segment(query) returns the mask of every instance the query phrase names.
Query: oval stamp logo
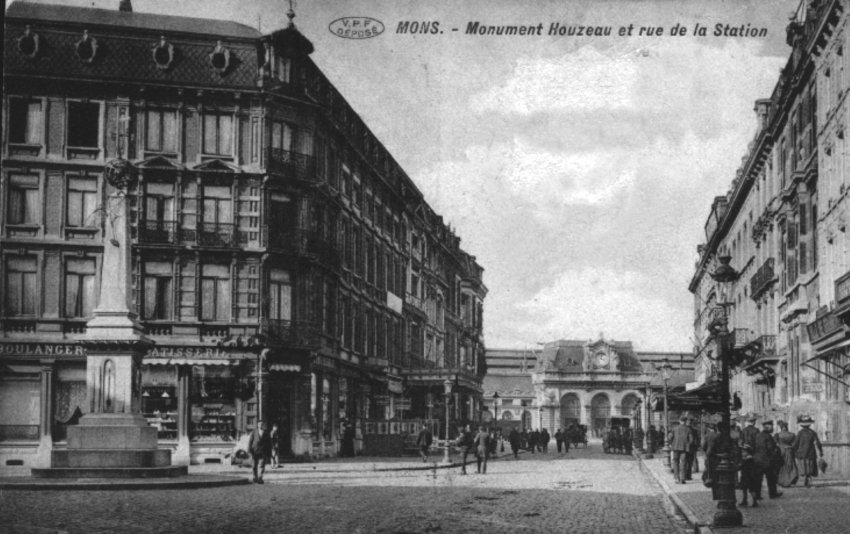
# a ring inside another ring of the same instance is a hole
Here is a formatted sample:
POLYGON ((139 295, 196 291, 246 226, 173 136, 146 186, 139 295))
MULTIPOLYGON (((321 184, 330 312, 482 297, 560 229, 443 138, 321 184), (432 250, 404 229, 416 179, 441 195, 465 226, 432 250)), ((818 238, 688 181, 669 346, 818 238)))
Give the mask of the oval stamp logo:
POLYGON ((338 37, 350 39, 366 39, 378 36, 385 31, 385 25, 380 21, 371 17, 355 16, 350 17, 343 17, 332 21, 329 25, 329 31, 338 37))

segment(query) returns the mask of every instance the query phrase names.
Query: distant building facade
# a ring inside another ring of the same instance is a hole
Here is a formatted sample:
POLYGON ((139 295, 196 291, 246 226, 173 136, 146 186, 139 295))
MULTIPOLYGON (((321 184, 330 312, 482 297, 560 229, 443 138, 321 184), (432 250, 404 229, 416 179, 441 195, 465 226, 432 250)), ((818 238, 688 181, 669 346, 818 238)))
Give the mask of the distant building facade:
POLYGON ((485 422, 497 417, 496 426, 517 425, 523 428, 546 428, 550 433, 573 424, 587 426, 589 435, 599 436, 613 417, 629 418, 643 427, 660 422, 660 416, 653 412, 649 403, 663 388, 658 380, 661 366, 667 360, 678 376, 693 376, 693 354, 676 352, 636 352, 631 342, 608 340, 601 336, 596 340, 560 340, 546 343, 538 350, 519 350, 487 349, 488 372, 484 380, 485 422))
POLYGON ((444 381, 451 381, 450 419, 465 422, 479 412, 484 369, 482 269, 402 169, 310 58, 314 46, 292 25, 268 35, 232 22, 136 13, 125 0, 120 11, 15 2, 7 9, 5 22, 2 172, 0 183, 0 459, 27 463, 37 443, 62 446, 65 428, 85 411, 85 353, 78 343, 98 296, 103 246, 110 246, 111 221, 103 217, 104 167, 117 159, 129 161, 139 179, 130 191, 134 310, 157 345, 145 356, 142 383, 143 412, 181 463, 223 458, 260 419, 278 423, 283 455, 337 455, 344 437, 355 439, 358 450, 366 433, 403 431, 386 423, 445 417, 444 381))

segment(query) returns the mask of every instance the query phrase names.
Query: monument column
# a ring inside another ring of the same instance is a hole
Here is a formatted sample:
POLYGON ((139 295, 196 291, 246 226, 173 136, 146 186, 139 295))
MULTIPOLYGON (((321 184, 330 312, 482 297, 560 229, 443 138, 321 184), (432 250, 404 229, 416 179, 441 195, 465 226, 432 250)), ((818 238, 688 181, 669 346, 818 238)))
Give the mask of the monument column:
POLYGON ((131 259, 131 245, 129 237, 129 210, 125 200, 128 188, 135 180, 135 170, 128 160, 116 159, 107 164, 104 170, 107 183, 107 199, 103 210, 106 240, 104 244, 98 301, 82 341, 87 353, 86 388, 88 413, 81 418, 79 424, 68 428, 67 450, 53 450, 50 469, 32 469, 33 476, 52 477, 132 477, 175 476, 186 473, 186 467, 171 467, 171 450, 157 449, 157 429, 148 425, 141 413, 141 364, 144 355, 153 344, 143 333, 143 329, 132 312, 130 271, 131 259))

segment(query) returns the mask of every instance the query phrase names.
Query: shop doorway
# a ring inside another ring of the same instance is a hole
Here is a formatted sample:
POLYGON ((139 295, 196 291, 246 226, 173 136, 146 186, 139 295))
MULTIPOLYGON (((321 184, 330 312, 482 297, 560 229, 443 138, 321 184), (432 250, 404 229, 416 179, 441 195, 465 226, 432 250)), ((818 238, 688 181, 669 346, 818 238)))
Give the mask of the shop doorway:
POLYGON ((296 383, 292 380, 280 379, 276 380, 270 379, 268 403, 269 430, 274 423, 278 424, 278 440, 279 454, 281 458, 294 458, 293 441, 295 420, 294 415, 294 396, 296 383))

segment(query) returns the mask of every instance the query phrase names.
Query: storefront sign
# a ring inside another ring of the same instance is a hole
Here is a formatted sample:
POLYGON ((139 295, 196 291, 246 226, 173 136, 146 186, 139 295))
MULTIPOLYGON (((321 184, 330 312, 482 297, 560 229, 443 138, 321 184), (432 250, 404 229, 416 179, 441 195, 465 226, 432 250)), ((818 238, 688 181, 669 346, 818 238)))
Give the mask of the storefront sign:
POLYGON ((824 384, 819 382, 803 382, 802 387, 803 393, 819 393, 824 391, 824 384))
POLYGON ((74 356, 85 357, 86 353, 83 345, 61 344, 27 343, 11 343, 7 344, 0 344, 0 356, 25 356, 29 357, 36 356, 74 356))
POLYGON ((180 358, 203 359, 243 359, 247 357, 257 357, 252 353, 236 353, 213 347, 155 347, 146 353, 146 358, 154 358, 167 359, 180 358))

